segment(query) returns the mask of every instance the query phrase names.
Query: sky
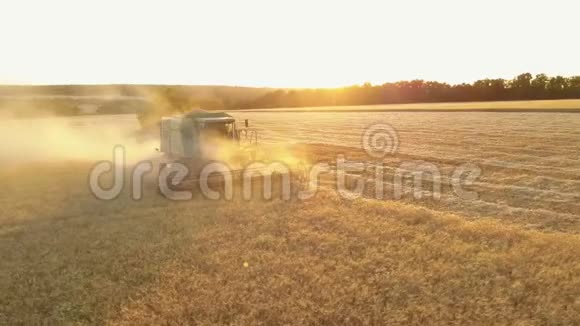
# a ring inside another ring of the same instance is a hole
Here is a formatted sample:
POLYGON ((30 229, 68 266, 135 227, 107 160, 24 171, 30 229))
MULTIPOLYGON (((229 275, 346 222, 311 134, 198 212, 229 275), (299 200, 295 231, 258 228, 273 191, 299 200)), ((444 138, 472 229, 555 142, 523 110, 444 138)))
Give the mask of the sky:
POLYGON ((522 72, 568 75, 580 75, 580 50, 578 21, 580 5, 577 0, 470 0, 328 1, 302 0, 280 1, 234 0, 178 1, 84 0, 0 0, 0 84, 98 84, 102 83, 185 84, 287 87, 336 87, 370 82, 374 84, 411 79, 437 80, 451 83, 470 82, 483 78, 510 78, 522 72))

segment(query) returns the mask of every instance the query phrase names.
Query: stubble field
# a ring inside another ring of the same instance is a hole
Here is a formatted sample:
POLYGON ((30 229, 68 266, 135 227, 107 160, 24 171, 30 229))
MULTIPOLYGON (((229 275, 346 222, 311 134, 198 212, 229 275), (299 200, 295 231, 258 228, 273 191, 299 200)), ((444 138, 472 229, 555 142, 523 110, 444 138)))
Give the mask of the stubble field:
MULTIPOLYGON (((386 199, 376 200, 367 195, 353 201, 340 197, 328 186, 310 200, 254 200, 212 201, 199 199, 175 203, 158 195, 149 177, 144 200, 133 201, 127 191, 114 201, 99 201, 89 191, 86 178, 96 159, 111 159, 104 152, 86 159, 66 156, 51 161, 58 153, 47 151, 45 163, 34 160, 3 162, 0 173, 3 182, 0 198, 0 324, 76 323, 85 324, 386 324, 579 324, 580 306, 580 228, 578 204, 580 195, 580 117, 574 114, 490 113, 278 113, 234 112, 236 119, 250 118, 250 124, 260 130, 260 141, 271 144, 296 143, 289 148, 303 152, 313 162, 332 161, 340 154, 353 161, 370 161, 360 146, 361 133, 370 123, 387 122, 397 130, 400 143, 396 154, 385 157, 386 199), (413 159, 433 163, 447 176, 459 164, 470 162, 482 168, 480 177, 468 188, 479 195, 475 200, 457 199, 444 185, 441 200, 417 200, 407 195, 395 201, 387 194, 394 167, 413 159)), ((98 143, 113 138, 90 136, 98 143)))
POLYGON ((337 155, 343 154, 348 162, 377 162, 361 150, 361 139, 365 129, 377 123, 389 123, 397 133, 399 145, 395 154, 384 156, 385 195, 393 194, 393 175, 398 167, 407 162, 427 162, 435 165, 441 173, 443 188, 450 183, 445 177, 449 177, 458 166, 472 163, 482 171, 470 190, 477 192, 477 199, 462 200, 451 191, 443 191, 440 201, 413 200, 414 204, 432 207, 438 210, 455 212, 468 217, 491 217, 519 223, 525 227, 574 232, 580 231, 580 115, 559 113, 477 113, 471 112, 447 114, 432 112, 413 113, 409 112, 337 112, 329 113, 235 112, 234 117, 242 119, 250 119, 265 143, 288 143, 312 144, 308 150, 314 154, 314 161, 335 162, 337 155))

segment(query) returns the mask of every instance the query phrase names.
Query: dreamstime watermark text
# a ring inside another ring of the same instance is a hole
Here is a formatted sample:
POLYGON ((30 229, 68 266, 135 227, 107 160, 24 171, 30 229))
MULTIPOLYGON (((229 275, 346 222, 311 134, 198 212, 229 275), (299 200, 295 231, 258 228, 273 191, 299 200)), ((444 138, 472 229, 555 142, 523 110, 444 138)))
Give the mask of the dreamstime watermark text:
POLYGON ((191 200, 195 195, 211 200, 232 200, 235 194, 234 188, 238 185, 239 192, 246 201, 256 196, 255 187, 258 186, 258 195, 264 199, 274 199, 274 189, 279 197, 285 200, 293 198, 304 200, 312 198, 322 186, 334 188, 341 197, 348 199, 367 197, 379 199, 394 199, 411 198, 417 200, 428 198, 440 201, 445 187, 447 196, 453 196, 466 200, 474 200, 478 198, 477 193, 470 190, 481 174, 481 169, 475 164, 468 162, 455 166, 446 165, 442 168, 431 162, 419 160, 388 160, 392 163, 385 163, 387 158, 395 158, 400 146, 398 132, 388 123, 378 123, 366 127, 362 133, 360 146, 366 153, 369 159, 365 161, 349 161, 344 154, 339 154, 331 160, 310 165, 304 164, 290 166, 282 162, 251 162, 242 169, 233 170, 226 162, 214 161, 208 162, 200 166, 197 162, 182 160, 156 164, 152 161, 142 161, 130 167, 126 165, 126 154, 123 146, 114 146, 111 161, 99 161, 91 171, 89 177, 89 187, 94 196, 103 200, 112 200, 119 197, 125 189, 129 189, 131 197, 135 200, 142 200, 146 187, 145 177, 157 171, 154 179, 158 192, 169 199, 178 201, 191 200), (108 179, 107 185, 103 184, 102 179, 108 179))

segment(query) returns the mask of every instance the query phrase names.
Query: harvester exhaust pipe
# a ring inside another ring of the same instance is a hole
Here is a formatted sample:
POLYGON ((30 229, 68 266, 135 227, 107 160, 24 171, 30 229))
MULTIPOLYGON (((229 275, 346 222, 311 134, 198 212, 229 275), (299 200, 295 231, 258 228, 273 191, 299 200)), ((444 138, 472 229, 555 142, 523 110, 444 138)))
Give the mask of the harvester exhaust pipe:
POLYGON ((248 119, 245 119, 245 127, 248 128, 249 124, 249 123, 248 119))

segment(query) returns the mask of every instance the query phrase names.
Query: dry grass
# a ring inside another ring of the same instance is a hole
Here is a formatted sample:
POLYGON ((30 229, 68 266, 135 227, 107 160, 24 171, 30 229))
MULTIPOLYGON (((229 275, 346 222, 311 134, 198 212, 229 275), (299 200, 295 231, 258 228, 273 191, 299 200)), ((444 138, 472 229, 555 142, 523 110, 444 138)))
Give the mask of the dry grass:
POLYGON ((70 163, 5 169, 0 173, 3 183, 0 196, 0 324, 75 323, 144 324, 278 324, 282 323, 329 324, 518 324, 580 324, 580 298, 580 235, 530 231, 489 219, 466 221, 460 217, 395 202, 345 201, 326 191, 307 202, 217 202, 195 201, 173 204, 151 192, 144 201, 134 202, 126 195, 113 202, 100 202, 88 195, 85 182, 88 165, 70 163))

